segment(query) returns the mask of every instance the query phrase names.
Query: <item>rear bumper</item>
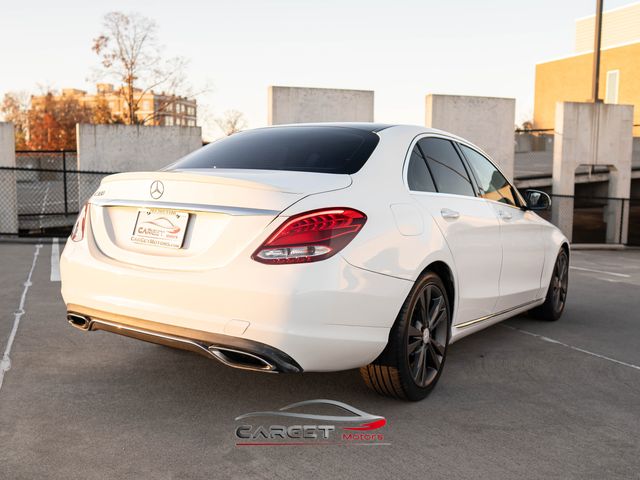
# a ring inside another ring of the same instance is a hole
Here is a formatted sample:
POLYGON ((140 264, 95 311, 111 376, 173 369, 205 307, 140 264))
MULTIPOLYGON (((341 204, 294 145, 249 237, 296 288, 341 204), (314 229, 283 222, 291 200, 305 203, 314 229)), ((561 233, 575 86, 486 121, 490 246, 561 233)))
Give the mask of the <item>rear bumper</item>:
POLYGON ((85 331, 105 331, 149 342, 195 352, 209 358, 213 358, 228 366, 241 369, 273 373, 299 373, 303 370, 291 357, 277 349, 261 343, 241 338, 168 325, 109 313, 69 304, 67 318, 71 325, 85 331))
MULTIPOLYGON (((198 271, 170 271, 138 267, 113 260, 100 251, 90 237, 79 243, 68 242, 61 259, 62 295, 69 311, 121 324, 139 327, 161 333, 168 333, 206 344, 204 349, 190 344, 188 349, 209 355, 209 345, 225 346, 255 354, 266 348, 277 371, 333 371, 359 367, 373 361, 387 345, 389 331, 412 285, 409 281, 372 272, 352 266, 339 255, 321 262, 302 265, 264 265, 243 256, 222 268, 198 271)), ((130 336, 158 343, 158 338, 127 331, 130 336)), ((118 328, 96 322, 92 328, 113 331, 118 328)))

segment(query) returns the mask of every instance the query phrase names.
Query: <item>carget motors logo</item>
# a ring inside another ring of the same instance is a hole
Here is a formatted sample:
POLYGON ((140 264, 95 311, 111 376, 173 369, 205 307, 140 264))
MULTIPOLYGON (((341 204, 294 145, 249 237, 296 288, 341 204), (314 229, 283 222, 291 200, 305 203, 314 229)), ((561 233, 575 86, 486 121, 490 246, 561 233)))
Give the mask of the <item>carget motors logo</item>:
POLYGON ((247 413, 234 418, 242 423, 235 428, 236 446, 286 446, 319 445, 390 445, 385 439, 385 434, 381 429, 388 423, 385 417, 368 413, 342 402, 324 399, 316 399, 294 403, 283 407, 276 411, 262 411, 247 413), (348 413, 345 415, 330 415, 292 411, 307 406, 331 406, 348 413), (276 423, 268 423, 257 419, 266 417, 276 417, 280 420, 276 423))
POLYGON ((176 234, 181 231, 181 227, 173 224, 169 218, 165 217, 161 217, 154 220, 149 220, 142 222, 138 228, 137 233, 142 234, 158 236, 163 232, 170 234, 176 234))
POLYGON ((163 195, 164 191, 164 185, 161 181, 157 180, 153 181, 150 187, 150 194, 153 199, 158 199, 163 195))

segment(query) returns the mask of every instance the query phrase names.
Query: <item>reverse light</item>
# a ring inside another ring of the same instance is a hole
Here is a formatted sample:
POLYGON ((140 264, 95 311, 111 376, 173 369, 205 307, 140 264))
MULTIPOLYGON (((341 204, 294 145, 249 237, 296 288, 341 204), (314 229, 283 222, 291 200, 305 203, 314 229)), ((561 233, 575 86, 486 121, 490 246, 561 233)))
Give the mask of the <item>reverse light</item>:
POLYGON ((71 235, 71 240, 75 242, 82 241, 84 238, 86 225, 89 213, 90 204, 87 202, 82 208, 74 225, 71 235))
POLYGON ((345 247, 357 234, 365 223, 367 218, 364 213, 350 208, 331 208, 307 212, 291 217, 269 237, 254 253, 251 257, 256 261, 267 264, 283 264, 304 263, 322 260, 333 256, 345 247))

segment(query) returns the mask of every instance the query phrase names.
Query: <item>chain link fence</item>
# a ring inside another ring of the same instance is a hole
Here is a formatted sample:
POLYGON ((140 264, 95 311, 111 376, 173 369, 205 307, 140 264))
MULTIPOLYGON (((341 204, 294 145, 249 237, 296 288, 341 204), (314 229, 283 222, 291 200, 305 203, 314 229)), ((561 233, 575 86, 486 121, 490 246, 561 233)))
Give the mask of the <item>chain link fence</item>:
MULTIPOLYGON (((17 211, 17 228, 21 236, 38 235, 64 236, 70 232, 80 208, 99 186, 102 178, 116 172, 98 172, 74 170, 77 163, 76 151, 18 151, 16 155, 16 167, 0 167, 0 234, 15 234, 15 220, 17 211)), ((572 243, 621 243, 623 219, 625 215, 629 215, 627 241, 628 245, 640 245, 640 198, 622 199, 603 197, 552 195, 553 210, 539 212, 546 220, 553 221, 553 211, 562 216, 573 214, 572 243)))
MULTIPOLYGON (((555 217, 569 218, 572 214, 572 243, 589 244, 619 244, 624 243, 624 233, 623 229, 625 216, 630 214, 630 199, 607 197, 564 195, 552 195, 552 210, 538 212, 542 217, 555 224, 555 217)), ((631 214, 628 223, 629 227, 627 244, 632 244, 632 227, 634 220, 637 224, 640 211, 640 203, 636 205, 635 220, 631 214)))
POLYGON ((631 198, 629 201, 629 221, 628 236, 627 245, 640 246, 640 198, 631 198))
POLYGON ((76 153, 67 151, 25 152, 16 152, 16 167, 0 167, 0 184, 4 187, 0 195, 0 234, 11 234, 16 232, 5 231, 17 212, 19 234, 23 236, 36 235, 61 235, 68 234, 74 223, 80 208, 98 187, 102 178, 113 172, 80 171, 68 167, 76 165, 76 153))

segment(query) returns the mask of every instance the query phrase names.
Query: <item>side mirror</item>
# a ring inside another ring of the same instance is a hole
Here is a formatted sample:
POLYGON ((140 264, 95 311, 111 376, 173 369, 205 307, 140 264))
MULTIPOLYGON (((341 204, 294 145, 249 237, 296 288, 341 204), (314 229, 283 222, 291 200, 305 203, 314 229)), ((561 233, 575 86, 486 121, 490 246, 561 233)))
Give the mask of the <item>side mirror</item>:
POLYGON ((551 200, 550 196, 546 193, 541 191, 529 189, 524 192, 524 198, 526 202, 527 209, 535 211, 549 210, 551 206, 551 200))

